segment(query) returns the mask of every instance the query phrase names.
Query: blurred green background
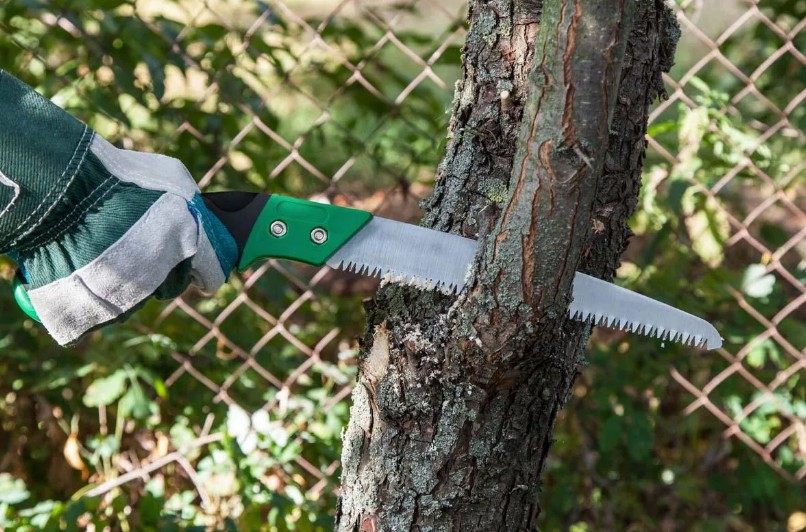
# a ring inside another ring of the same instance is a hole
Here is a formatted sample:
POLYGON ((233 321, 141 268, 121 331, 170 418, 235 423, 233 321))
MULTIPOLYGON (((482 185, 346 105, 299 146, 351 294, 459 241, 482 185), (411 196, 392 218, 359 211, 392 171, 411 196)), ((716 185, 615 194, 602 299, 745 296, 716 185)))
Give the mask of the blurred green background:
MULTIPOLYGON (((806 530, 806 211, 804 143, 806 128, 806 1, 731 2, 680 1, 677 7, 683 33, 675 68, 666 81, 670 98, 654 107, 639 212, 631 223, 636 234, 624 258, 619 283, 715 321, 726 340, 724 349, 709 353, 601 330, 592 341, 589 360, 558 423, 554 453, 546 473, 541 528, 548 530, 806 530)), ((15 307, 9 288, 15 265, 0 257, 0 416, 0 529, 227 530, 325 530, 333 527, 339 476, 340 432, 346 423, 363 315, 361 300, 373 294, 375 281, 270 261, 238 277, 209 299, 191 291, 172 303, 153 302, 125 324, 98 331, 74 350, 60 349, 15 307)), ((181 159, 206 190, 238 188, 265 190, 361 207, 395 218, 416 221, 419 202, 430 190, 446 130, 465 31, 464 2, 429 0, 258 1, 234 0, 8 0, 0 3, 0 64, 122 147, 164 153, 181 159)))

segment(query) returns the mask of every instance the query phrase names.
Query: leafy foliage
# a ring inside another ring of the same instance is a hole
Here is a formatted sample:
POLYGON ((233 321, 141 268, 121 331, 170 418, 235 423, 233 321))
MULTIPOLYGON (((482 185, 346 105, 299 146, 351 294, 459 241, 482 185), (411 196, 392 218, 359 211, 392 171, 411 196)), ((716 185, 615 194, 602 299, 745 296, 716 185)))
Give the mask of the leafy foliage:
MULTIPOLYGON (((650 148, 638 212, 632 223, 635 234, 619 275, 625 286, 713 320, 725 338, 728 353, 745 353, 740 370, 716 356, 700 355, 674 345, 599 331, 586 369, 579 378, 572 398, 560 417, 543 500, 547 530, 570 525, 575 530, 601 529, 686 529, 694 522, 702 530, 786 529, 804 509, 806 486, 784 479, 743 442, 724 439, 725 431, 702 402, 687 415, 686 406, 699 403, 674 381, 670 367, 702 390, 717 376, 724 375, 708 398, 738 422, 738 429, 762 449, 790 425, 790 419, 806 420, 806 389, 803 372, 791 370, 796 359, 765 333, 766 326, 738 304, 734 293, 746 298, 762 316, 773 316, 795 298, 791 285, 769 266, 772 259, 729 241, 739 222, 771 194, 771 184, 759 178, 752 165, 764 172, 786 194, 803 199, 803 141, 787 136, 764 136, 765 129, 780 119, 766 107, 741 102, 738 113, 731 97, 744 88, 743 82, 714 68, 691 80, 685 92, 695 105, 673 105, 650 125, 649 136, 675 157, 672 161, 650 148), (738 374, 744 371, 765 385, 790 372, 770 395, 738 374), (738 169, 738 173, 712 196, 705 191, 738 169), (761 405, 746 416, 741 412, 755 402, 761 405)), ((774 39, 759 25, 732 38, 720 50, 745 72, 760 62, 758 54, 774 51, 774 39)), ((782 245, 801 228, 772 202, 749 227, 749 234, 773 250, 782 245)), ((803 70, 785 55, 756 86, 777 105, 785 107, 800 89, 779 83, 773 89, 773 77, 803 70)), ((769 460, 784 471, 794 474, 804 468, 801 437, 788 437, 769 460)), ((764 14, 786 27, 804 18, 803 2, 770 2, 764 14)), ((800 350, 806 347, 806 325, 797 317, 777 323, 780 334, 800 350)), ((782 258, 782 268, 802 283, 806 278, 806 261, 801 251, 782 258)), ((679 72, 685 72, 689 62, 684 47, 678 54, 679 72)), ((803 108, 789 118, 803 130, 803 108)))
MULTIPOLYGON (((307 290, 311 271, 281 264, 253 281, 237 277, 211 298, 190 292, 177 307, 153 301, 125 324, 99 331, 76 349, 59 349, 14 307, 10 290, 0 290, 0 489, 0 529, 13 530, 108 528, 126 530, 326 530, 335 513, 341 431, 348 418, 348 400, 342 392, 355 378, 353 339, 360 334, 362 293, 344 292, 326 280, 307 290), (199 340, 209 333, 206 322, 239 344, 199 340), (162 466, 116 485, 115 480, 145 464, 162 466), (323 342, 314 358, 305 351, 323 342), (324 342, 334 330, 341 340, 324 342), (238 304, 245 293, 252 305, 238 304)), ((411 85, 423 69, 398 47, 384 44, 386 31, 370 17, 298 18, 255 1, 10 0, 0 5, 0 63, 115 142, 129 148, 161 152, 181 159, 208 189, 245 188, 298 195, 367 198, 371 193, 429 184, 440 153, 434 140, 443 137, 452 94, 431 79, 411 85), (262 13, 265 23, 255 30, 250 25, 262 13)), ((600 334, 559 427, 543 499, 545 528, 597 529, 648 528, 701 523, 704 529, 780 528, 792 511, 804 509, 805 489, 783 479, 747 447, 723 438, 723 426, 702 410, 683 415, 691 396, 670 379, 671 366, 701 385, 728 365, 714 357, 693 357, 691 351, 631 337, 600 334)), ((780 276, 768 272, 766 261, 728 244, 732 227, 726 212, 745 217, 752 191, 764 186, 746 167, 714 199, 701 191, 748 159, 788 191, 798 191, 804 174, 790 175, 804 157, 799 139, 778 135, 763 139, 750 122, 773 123, 777 116, 751 99, 732 109, 729 98, 742 88, 740 80, 705 70, 691 84, 695 107, 672 106, 652 125, 651 136, 677 157, 674 163, 651 151, 632 244, 620 276, 629 287, 717 320, 731 350, 750 345, 744 363, 767 382, 792 364, 776 342, 760 336, 764 326, 737 306, 728 289, 737 290, 768 316, 792 298, 780 276)), ((448 38, 462 20, 451 21, 439 37, 421 25, 433 15, 395 4, 393 13, 414 17, 415 23, 395 30, 395 38, 422 57, 442 53, 430 68, 445 80, 457 78, 460 46, 448 38)), ((800 372, 784 382, 769 401, 739 422, 742 431, 762 446, 778 435, 788 416, 806 417, 806 394, 800 372)), ((728 57, 745 71, 774 49, 777 37, 757 26, 727 44, 728 57)), ((787 54, 755 83, 761 92, 784 108, 796 88, 777 81, 798 75, 799 65, 787 54)), ((729 379, 720 386, 719 404, 734 415, 760 397, 740 379, 729 379)), ((776 217, 762 217, 752 230, 773 248, 785 244, 793 231, 776 217)), ((804 17, 802 2, 777 0, 763 7, 772 20, 796 22, 804 17)), ((790 473, 803 466, 791 438, 772 459, 790 473)), ((784 319, 778 330, 801 348, 806 342, 802 321, 784 319)), ((797 279, 805 280, 804 263, 788 258, 785 265, 797 279)), ((0 257, 0 277, 12 279, 14 264, 0 257)), ((791 122, 803 131, 804 109, 792 113, 791 122)))

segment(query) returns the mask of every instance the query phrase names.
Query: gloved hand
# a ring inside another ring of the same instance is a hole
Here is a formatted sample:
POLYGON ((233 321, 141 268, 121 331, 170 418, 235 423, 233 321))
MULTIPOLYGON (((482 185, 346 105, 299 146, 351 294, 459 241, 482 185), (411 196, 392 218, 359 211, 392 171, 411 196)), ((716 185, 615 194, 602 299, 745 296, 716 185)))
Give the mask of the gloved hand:
POLYGON ((180 161, 165 156, 117 149, 76 119, 9 74, 0 69, 0 251, 16 259, 27 284, 31 303, 48 332, 62 345, 72 343, 91 330, 126 317, 152 295, 162 298, 178 297, 191 282, 209 293, 225 282, 237 258, 237 245, 222 223, 207 210, 194 180, 180 161))

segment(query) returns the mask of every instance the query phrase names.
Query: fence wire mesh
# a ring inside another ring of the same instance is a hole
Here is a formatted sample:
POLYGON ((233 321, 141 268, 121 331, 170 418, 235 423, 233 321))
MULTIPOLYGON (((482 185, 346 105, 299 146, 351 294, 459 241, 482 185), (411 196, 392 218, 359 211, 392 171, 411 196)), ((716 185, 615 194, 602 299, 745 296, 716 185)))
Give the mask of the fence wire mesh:
MULTIPOLYGON (((761 305, 734 287, 725 286, 730 295, 752 321, 755 334, 747 343, 717 350, 728 364, 715 374, 692 379, 673 369, 672 376, 695 398, 685 411, 687 415, 703 407, 725 425, 724 436, 737 438, 750 447, 778 472, 789 478, 802 480, 806 475, 806 411, 790 408, 781 386, 789 380, 802 378, 806 365, 806 346, 800 333, 806 316, 806 290, 802 268, 806 246, 806 205, 803 186, 805 159, 794 160, 777 175, 772 175, 759 164, 758 151, 769 141, 804 145, 803 103, 806 93, 803 82, 788 86, 786 75, 802 79, 806 59, 801 34, 806 24, 806 19, 790 21, 792 26, 783 27, 773 22, 757 2, 747 2, 724 29, 711 37, 697 26, 697 14, 704 5, 688 0, 679 6, 678 19, 687 38, 696 42, 703 51, 702 56, 677 79, 667 76, 665 81, 673 90, 669 99, 652 111, 651 120, 655 120, 678 101, 694 109, 699 104, 691 99, 691 81, 707 70, 716 72, 729 99, 725 112, 739 118, 759 135, 749 142, 729 138, 709 123, 708 128, 720 135, 725 143, 740 147, 741 156, 721 175, 714 175, 706 182, 691 179, 691 184, 704 194, 726 222, 726 253, 741 254, 749 263, 763 266, 757 274, 781 285, 787 296, 779 305, 761 305), (770 49, 753 50, 752 59, 736 64, 724 50, 728 42, 741 40, 748 31, 772 32, 776 45, 770 49), (752 398, 744 404, 729 403, 720 391, 721 384, 729 379, 740 380, 752 398), (762 364, 748 358, 762 344, 784 353, 772 372, 763 371, 762 364), (781 414, 782 423, 773 431, 760 437, 752 434, 753 421, 772 413, 781 414), (723 201, 750 185, 754 193, 744 194, 744 204, 739 207, 723 201), (781 451, 795 455, 790 464, 801 465, 788 471, 779 466, 781 451), (783 232, 773 240, 764 231, 765 224, 778 224, 783 232), (774 70, 786 63, 785 71, 774 70), (785 322, 793 327, 781 328, 785 322)), ((655 138, 649 137, 650 146, 674 167, 681 164, 680 152, 672 153, 655 138)))
MULTIPOLYGON (((206 191, 226 189, 246 178, 251 185, 365 208, 402 219, 416 220, 418 200, 428 194, 439 152, 432 132, 445 130, 465 32, 463 2, 346 0, 326 2, 192 0, 168 3, 142 0, 116 4, 119 37, 108 40, 67 4, 38 17, 39 39, 26 38, 15 30, 17 20, 7 15, 1 28, 15 42, 23 59, 15 58, 20 69, 43 69, 64 80, 71 54, 46 55, 43 48, 51 33, 66 33, 82 41, 98 64, 96 75, 51 84, 52 95, 67 108, 98 84, 124 111, 91 101, 96 128, 131 148, 146 147, 183 158, 206 191), (139 49, 144 59, 124 85, 114 59, 124 44, 139 49), (149 62, 162 52, 173 57, 186 73, 149 62), (144 108, 177 125, 168 131, 151 123, 140 110, 144 108), (131 98, 131 90, 142 91, 143 98, 131 98)), ((665 193, 670 183, 682 182, 707 200, 711 232, 725 241, 722 259, 746 269, 742 286, 755 286, 749 293, 728 280, 720 286, 745 317, 735 326, 752 333, 747 341, 725 322, 726 347, 706 354, 707 365, 671 369, 674 380, 692 397, 685 414, 704 409, 724 426, 723 436, 741 441, 788 479, 806 478, 806 404, 794 402, 791 382, 806 379, 806 288, 803 283, 806 248, 805 160, 769 162, 766 145, 804 145, 804 20, 773 20, 763 6, 753 1, 729 3, 716 26, 702 27, 709 3, 687 0, 675 6, 688 55, 666 80, 670 97, 652 110, 645 191, 665 193), (690 121, 736 156, 718 175, 700 176, 691 142, 657 125, 686 111, 694 112, 690 121), (727 100, 717 114, 701 113, 702 78, 714 79, 727 100), (768 32, 775 47, 748 51, 740 44, 749 32, 768 32), (754 427, 769 415, 782 421, 761 435, 754 427), (722 128, 723 117, 740 123, 752 133, 722 128), (784 297, 772 300, 757 292, 772 284, 784 297)), ((311 431, 317 431, 313 411, 345 413, 355 372, 355 339, 360 333, 360 297, 372 294, 375 281, 271 260, 249 269, 209 301, 194 292, 163 306, 149 305, 136 327, 168 350, 165 385, 180 416, 182 397, 201 401, 211 406, 206 423, 192 427, 195 445, 218 440, 223 405, 251 414, 266 410, 299 451, 267 477, 277 486, 298 485, 313 499, 337 489, 338 453, 309 450, 311 431)), ((181 463, 181 452, 173 460, 120 461, 114 484, 146 478, 159 466, 181 463)))

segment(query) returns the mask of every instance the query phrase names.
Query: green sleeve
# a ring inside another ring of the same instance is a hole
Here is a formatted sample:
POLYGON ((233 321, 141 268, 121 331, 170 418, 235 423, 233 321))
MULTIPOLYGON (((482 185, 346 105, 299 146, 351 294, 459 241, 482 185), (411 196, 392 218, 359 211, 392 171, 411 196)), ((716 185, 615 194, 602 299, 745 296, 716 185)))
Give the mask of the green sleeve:
POLYGON ((24 240, 36 237, 39 232, 47 230, 48 226, 59 223, 54 207, 62 197, 88 154, 93 135, 92 130, 13 76, 0 69, 0 253, 8 253, 24 240))

